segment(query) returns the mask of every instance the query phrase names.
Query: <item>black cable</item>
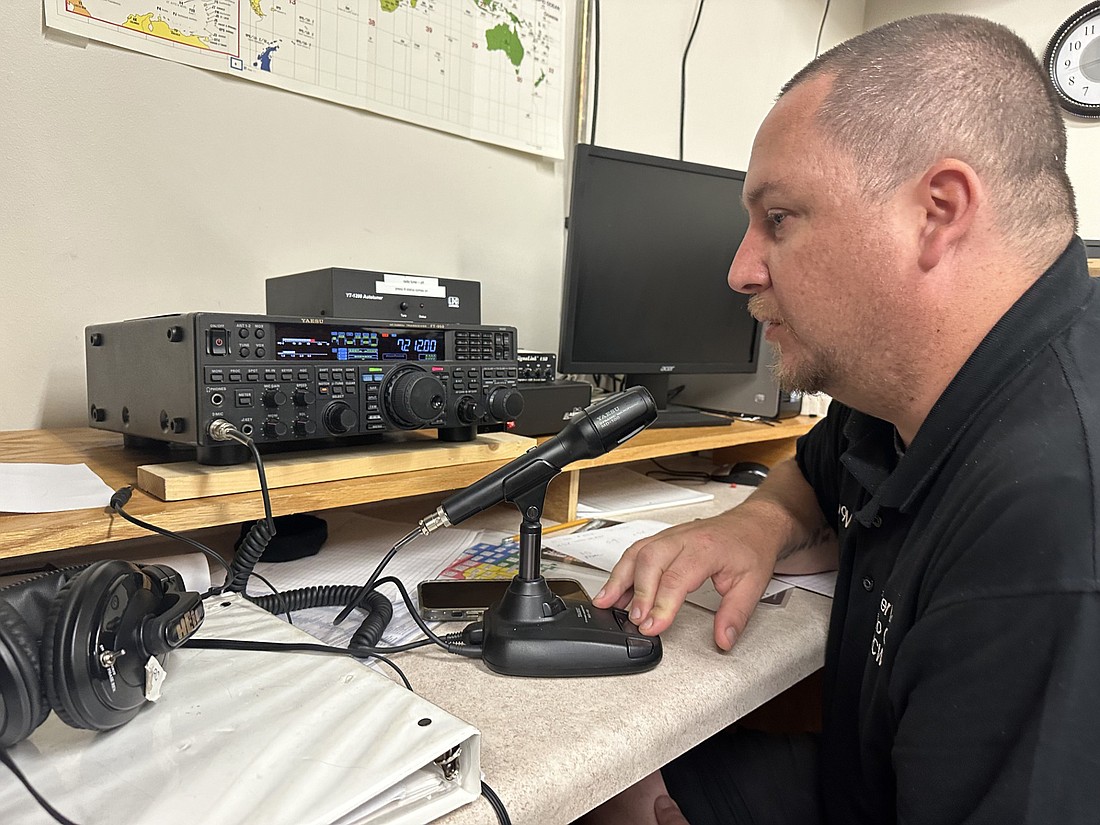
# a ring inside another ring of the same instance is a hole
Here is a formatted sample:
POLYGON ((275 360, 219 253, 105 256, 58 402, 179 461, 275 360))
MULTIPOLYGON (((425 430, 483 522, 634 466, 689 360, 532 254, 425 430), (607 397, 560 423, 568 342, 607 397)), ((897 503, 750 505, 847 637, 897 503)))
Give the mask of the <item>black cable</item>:
POLYGON ((49 804, 47 800, 41 796, 11 758, 6 748, 0 748, 0 760, 19 780, 38 803, 54 820, 62 825, 77 825, 72 821, 65 817, 49 804))
MULTIPOLYGON (((266 611, 276 614, 283 611, 300 610, 323 607, 343 606, 359 601, 359 587, 355 585, 326 585, 301 588, 284 592, 279 596, 248 596, 249 600, 266 611)), ((368 614, 353 635, 349 646, 373 646, 380 640, 392 617, 393 611, 392 603, 386 596, 375 590, 367 594, 366 604, 359 606, 368 614)))
POLYGON ((684 134, 686 99, 686 67, 688 55, 700 21, 705 0, 699 0, 695 18, 691 32, 682 57, 681 72, 680 120, 679 143, 679 160, 684 160, 684 134))
MULTIPOLYGON (((226 571, 226 579, 221 588, 214 588, 206 595, 218 595, 224 590, 230 579, 231 571, 231 565, 217 552, 205 545, 180 533, 163 528, 145 521, 126 512, 124 508, 132 496, 133 486, 127 486, 116 490, 110 501, 110 508, 125 520, 151 532, 179 541, 194 547, 219 563, 226 571)), ((254 574, 259 579, 270 589, 275 596, 281 596, 280 591, 267 579, 259 574, 254 574)), ((292 623, 288 609, 280 611, 286 614, 288 620, 292 623)))
POLYGON ((156 526, 126 512, 124 508, 132 497, 133 487, 129 485, 115 491, 110 501, 110 508, 124 519, 148 531, 189 544, 217 562, 223 567, 228 575, 230 571, 230 566, 223 556, 207 546, 184 535, 156 526))
POLYGON ((378 580, 375 586, 377 587, 390 582, 396 586, 409 611, 411 617, 428 638, 447 651, 472 658, 480 658, 481 654, 480 647, 462 647, 446 640, 452 637, 441 637, 434 633, 418 612, 402 582, 397 578, 390 576, 378 580))
MULTIPOLYGON (((659 480, 673 480, 707 482, 711 480, 709 473, 701 471, 683 470, 678 470, 664 466, 655 459, 650 459, 664 475, 659 477, 659 480)), ((653 471, 647 471, 645 476, 658 478, 658 474, 653 471)))
POLYGON ((334 625, 339 625, 345 620, 353 609, 360 606, 360 602, 364 600, 369 592, 377 586, 377 579, 381 572, 396 553, 402 542, 398 541, 386 554, 364 584, 359 589, 358 594, 354 600, 350 601, 333 622, 334 625))
POLYGON ((502 801, 493 789, 483 780, 481 782, 481 792, 486 798, 493 809, 498 819, 500 825, 511 825, 511 821, 506 809, 502 801))
POLYGON ((596 145, 596 131, 599 96, 600 50, 600 9, 599 0, 593 0, 593 26, 594 30, 593 77, 592 106, 590 139, 591 145, 596 145))
POLYGON ((225 589, 234 592, 245 592, 248 580, 252 573, 255 565, 276 533, 265 469, 262 458, 254 441, 232 426, 224 432, 229 438, 247 447, 251 452, 257 471, 265 515, 265 520, 255 522, 240 544, 231 566, 232 573, 225 589))
POLYGON ((831 0, 826 0, 825 6, 820 25, 816 43, 814 56, 815 58, 819 55, 823 30, 830 6, 831 0))
POLYGON ((273 533, 275 529, 269 492, 264 465, 261 456, 253 439, 232 427, 228 432, 229 437, 247 447, 251 453, 256 466, 265 513, 265 517, 273 533))
POLYGON ((412 690, 411 684, 401 669, 389 659, 375 650, 362 651, 320 644, 271 642, 219 639, 199 639, 192 637, 183 646, 199 649, 216 649, 279 653, 307 652, 351 656, 358 658, 375 658, 385 663, 397 673, 407 689, 412 690))

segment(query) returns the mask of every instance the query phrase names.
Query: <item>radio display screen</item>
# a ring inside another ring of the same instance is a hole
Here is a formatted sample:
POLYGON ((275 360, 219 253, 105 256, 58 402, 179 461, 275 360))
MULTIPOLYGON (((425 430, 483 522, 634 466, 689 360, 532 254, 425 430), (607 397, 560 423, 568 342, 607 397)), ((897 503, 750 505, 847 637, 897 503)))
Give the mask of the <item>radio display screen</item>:
POLYGON ((443 330, 395 330, 379 331, 366 328, 352 328, 330 327, 319 324, 276 324, 274 328, 276 360, 312 361, 386 362, 403 361, 446 361, 443 330))

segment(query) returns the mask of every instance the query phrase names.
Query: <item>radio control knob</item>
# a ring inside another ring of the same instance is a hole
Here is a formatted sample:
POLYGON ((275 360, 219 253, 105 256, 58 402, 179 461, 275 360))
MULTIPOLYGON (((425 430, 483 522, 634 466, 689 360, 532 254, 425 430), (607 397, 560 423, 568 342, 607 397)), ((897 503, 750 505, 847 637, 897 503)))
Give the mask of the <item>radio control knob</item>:
POLYGON ((491 415, 494 419, 502 421, 514 420, 522 413, 524 406, 524 400, 522 395, 515 387, 499 387, 491 391, 488 402, 488 408, 491 415))
POLYGON ((286 394, 279 390, 266 390, 262 396, 262 402, 265 407, 272 408, 276 408, 286 403, 287 399, 286 394))
POLYGON ((285 436, 288 431, 287 425, 281 421, 275 420, 269 420, 264 423, 263 429, 264 435, 268 438, 279 438, 285 436))
POLYGON ((391 378, 387 393, 390 416, 400 425, 407 428, 416 428, 435 420, 444 409, 446 397, 446 390, 440 381, 432 374, 416 369, 409 369, 391 378))
POLYGON ((316 430, 316 426, 313 421, 300 419, 294 422, 294 430, 295 434, 301 437, 306 437, 315 434, 316 430))
POLYGON ((299 407, 307 407, 315 403, 316 397, 312 391, 299 389, 294 392, 293 397, 293 403, 299 407))
POLYGON ((346 402, 337 401, 330 404, 325 410, 322 417, 324 425, 329 432, 337 434, 344 434, 355 428, 358 422, 358 418, 355 412, 346 402))
POLYGON ((461 423, 467 425, 475 423, 483 415, 484 411, 483 407, 476 399, 471 396, 465 396, 458 401, 455 410, 456 416, 461 423))

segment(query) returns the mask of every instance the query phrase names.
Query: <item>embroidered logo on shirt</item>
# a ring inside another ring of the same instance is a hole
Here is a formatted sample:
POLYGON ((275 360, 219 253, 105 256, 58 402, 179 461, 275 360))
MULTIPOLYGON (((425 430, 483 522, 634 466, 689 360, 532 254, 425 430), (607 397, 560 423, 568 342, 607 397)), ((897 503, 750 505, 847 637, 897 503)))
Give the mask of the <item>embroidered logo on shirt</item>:
POLYGON ((845 528, 849 527, 851 523, 853 515, 846 505, 841 505, 838 509, 838 517, 845 528))
POLYGON ((871 643, 870 650, 873 660, 881 667, 891 621, 893 614, 893 604, 883 596, 880 601, 880 609, 876 619, 874 635, 871 643))

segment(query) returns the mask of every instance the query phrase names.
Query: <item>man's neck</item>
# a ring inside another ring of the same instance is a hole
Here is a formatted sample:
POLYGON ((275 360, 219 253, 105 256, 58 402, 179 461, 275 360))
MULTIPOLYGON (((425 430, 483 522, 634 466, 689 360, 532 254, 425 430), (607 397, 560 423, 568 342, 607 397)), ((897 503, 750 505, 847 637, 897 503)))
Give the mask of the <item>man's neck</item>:
POLYGON ((923 324, 917 319, 904 319, 900 325, 907 333, 906 359, 889 366, 886 374, 873 375, 865 373, 851 382, 854 386, 840 387, 829 393, 850 406, 894 424, 903 443, 911 444, 933 407, 973 353, 1001 318, 1043 273, 1019 263, 1004 261, 994 267, 976 267, 967 280, 948 292, 945 300, 928 302, 923 324))

